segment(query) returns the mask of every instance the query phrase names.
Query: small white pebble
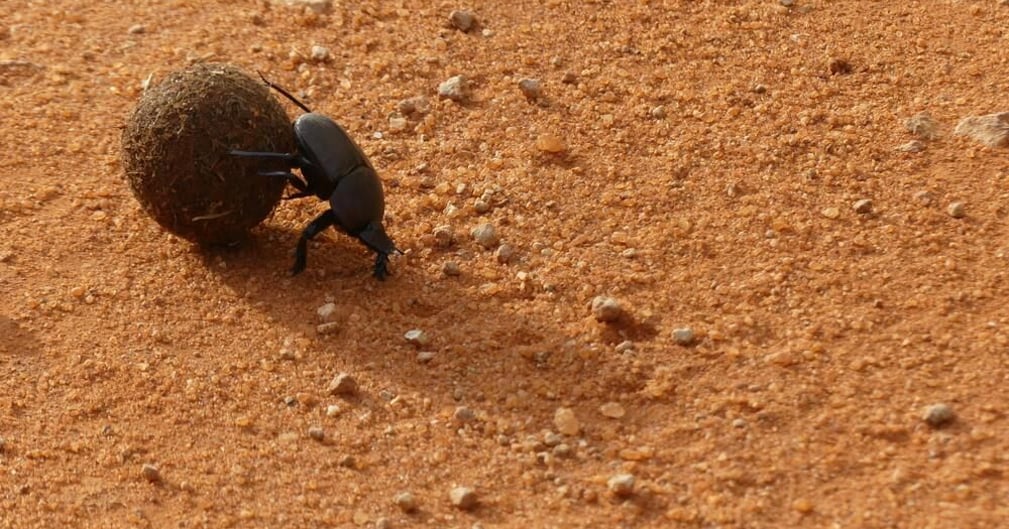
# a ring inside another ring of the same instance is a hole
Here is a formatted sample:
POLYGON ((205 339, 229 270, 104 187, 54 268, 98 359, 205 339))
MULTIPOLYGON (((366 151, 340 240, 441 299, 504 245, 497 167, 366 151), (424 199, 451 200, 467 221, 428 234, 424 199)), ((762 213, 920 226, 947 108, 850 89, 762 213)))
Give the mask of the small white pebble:
POLYGON ((554 425, 561 434, 569 436, 576 436, 580 431, 580 424, 572 409, 564 407, 561 407, 556 409, 554 417, 554 425))
POLYGON ((619 474, 610 478, 607 483, 608 490, 617 497, 627 497, 633 495, 636 480, 634 476, 630 474, 619 474))
POLYGON ((321 322, 327 322, 332 321, 337 310, 337 307, 335 303, 330 302, 323 305, 317 308, 317 314, 321 322))
POLYGON ((609 418, 618 419, 625 416, 626 412, 623 406, 616 402, 608 402, 601 405, 599 408, 600 413, 604 416, 609 418))
POLYGON ((438 85, 438 93, 440 97, 449 99, 456 102, 463 102, 466 98, 467 81, 465 77, 461 75, 457 75, 452 77, 438 85))
POLYGON ((954 420, 955 415, 951 407, 944 403, 939 403, 928 406, 925 410, 922 416, 923 420, 932 427, 940 427, 954 420))
POLYGON ((673 339, 678 345, 687 346, 692 344, 695 339, 694 331, 689 327, 682 328, 678 328, 673 330, 673 339))
POLYGON ((339 416, 342 412, 342 408, 340 406, 333 404, 327 406, 325 412, 327 417, 335 417, 339 416))
POLYGON ((616 299, 606 296, 596 296, 591 303, 591 311, 596 320, 602 322, 613 322, 619 320, 623 314, 623 309, 621 305, 616 299))
POLYGON ((427 333, 419 329, 411 329, 403 334, 403 338, 409 343, 418 347, 423 347, 432 341, 431 340, 427 333))
POLYGON ((455 487, 450 492, 450 500, 452 505, 462 510, 472 510, 477 506, 478 500, 475 492, 473 489, 466 487, 455 487))
POLYGON ((873 202, 869 199, 860 199, 854 203, 853 208, 856 213, 863 214, 867 214, 872 212, 873 208, 873 202))
POLYGON ((952 217, 958 219, 966 217, 966 208, 964 203, 960 202, 952 202, 947 209, 948 214, 952 217))
POLYGON ((660 106, 653 107, 649 112, 650 116, 655 119, 662 119, 666 117, 666 112, 664 106, 658 105, 660 106))
POLYGON ((405 513, 414 513, 418 508, 418 504, 414 495, 410 492, 401 492, 395 496, 394 503, 405 513))
POLYGON ((322 323, 316 326, 316 330, 317 334, 322 335, 327 335, 336 334, 339 330, 339 322, 325 322, 327 323, 322 323))
POLYGON ((418 352, 416 357, 418 362, 422 364, 426 364, 431 362, 435 356, 435 352, 423 351, 422 352, 418 352))
POLYGON ((323 62, 328 60, 330 51, 326 47, 319 45, 313 45, 311 49, 310 56, 313 61, 319 62, 323 62))
POLYGON ((132 35, 137 35, 146 33, 146 27, 141 24, 136 24, 128 28, 128 33, 132 35))

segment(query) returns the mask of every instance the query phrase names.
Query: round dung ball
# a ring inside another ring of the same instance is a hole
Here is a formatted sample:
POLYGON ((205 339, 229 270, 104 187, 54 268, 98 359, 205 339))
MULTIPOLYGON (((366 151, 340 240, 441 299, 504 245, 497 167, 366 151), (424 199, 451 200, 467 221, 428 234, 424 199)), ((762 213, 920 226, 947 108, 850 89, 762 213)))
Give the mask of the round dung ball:
POLYGON ((282 177, 258 175, 262 171, 285 171, 284 163, 275 159, 238 157, 230 154, 231 150, 289 153, 297 152, 293 131, 287 114, 265 85, 230 65, 201 63, 171 73, 160 83, 144 92, 125 125, 122 135, 122 156, 126 179, 143 210, 167 230, 186 239, 203 244, 229 244, 241 240, 249 230, 267 217, 279 202, 286 183, 282 177))

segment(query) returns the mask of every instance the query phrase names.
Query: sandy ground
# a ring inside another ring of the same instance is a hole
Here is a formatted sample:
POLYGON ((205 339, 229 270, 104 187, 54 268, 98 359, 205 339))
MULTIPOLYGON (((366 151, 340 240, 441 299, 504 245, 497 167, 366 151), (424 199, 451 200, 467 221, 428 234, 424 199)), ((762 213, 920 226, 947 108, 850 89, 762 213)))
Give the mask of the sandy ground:
POLYGON ((339 1, 322 17, 257 1, 4 1, 0 5, 0 478, 0 527, 900 527, 1000 527, 1009 519, 1007 208, 1008 151, 951 134, 963 116, 1006 111, 1009 5, 996 0, 876 2, 862 0, 642 1, 339 1), (119 151, 120 127, 148 80, 195 61, 217 61, 263 71, 347 127, 385 179, 388 231, 406 252, 385 283, 370 278, 371 257, 358 243, 332 231, 312 244, 306 274, 287 276, 298 231, 325 206, 317 201, 284 202, 241 248, 204 251, 163 231, 144 214, 123 180, 119 151), (471 238, 471 228, 489 222, 516 254, 504 264, 471 238), (597 323, 588 306, 599 294, 617 299, 625 313, 616 323, 597 323), (459 73, 469 78, 469 97, 460 103, 437 97, 438 84, 459 73), (927 111, 939 126, 935 138, 915 137, 903 121, 927 111), (449 13, 463 6, 475 12, 479 25, 467 33, 447 26, 449 13), (936 428, 922 420, 923 409, 946 403, 956 418, 936 428), (360 385, 356 395, 331 395, 327 386, 341 372, 360 385), (460 509, 449 497, 456 486, 474 490, 478 505, 460 509), (542 80, 542 95, 530 102, 517 85, 525 77, 542 80), (425 95, 431 108, 401 116, 400 101, 425 95), (319 334, 317 308, 335 305, 329 333, 319 334), (424 330, 430 342, 418 348, 403 338, 412 329, 424 330), (411 493, 417 510, 405 513, 395 500, 411 493), (443 225, 456 235, 448 247, 434 232, 443 225), (691 344, 677 343, 676 328, 694 331, 691 344), (311 59, 315 45, 329 49, 326 60, 311 59), (897 149, 917 138, 920 153, 897 149), (564 152, 541 152, 560 139, 564 152))

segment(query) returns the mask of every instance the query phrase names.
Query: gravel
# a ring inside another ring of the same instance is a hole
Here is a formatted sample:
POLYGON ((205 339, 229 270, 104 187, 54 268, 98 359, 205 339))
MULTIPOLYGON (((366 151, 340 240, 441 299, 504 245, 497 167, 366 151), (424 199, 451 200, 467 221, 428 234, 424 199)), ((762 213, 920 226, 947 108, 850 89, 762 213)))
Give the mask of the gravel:
POLYGON ((500 245, 495 252, 495 256, 497 261, 501 264, 508 264, 513 258, 515 254, 515 248, 509 244, 505 243, 500 245))
POLYGON ((457 75, 452 77, 438 85, 438 93, 440 97, 449 99, 458 103, 465 101, 467 94, 467 81, 465 77, 461 75, 457 75))
POLYGON ((538 101, 542 96, 542 84, 540 80, 527 78, 519 81, 518 86, 523 95, 530 101, 538 101))
POLYGON ((625 474, 618 474, 610 478, 607 482, 607 489, 613 494, 618 497, 628 497, 634 494, 634 489, 636 480, 633 475, 624 473, 625 474))
POLYGON ((951 202, 947 208, 947 212, 951 217, 959 219, 966 217, 966 208, 964 202, 951 202))
POLYGON ((579 434, 581 427, 579 422, 573 410, 566 407, 561 407, 556 409, 554 417, 554 425, 561 434, 569 436, 574 436, 579 434))
POLYGON ((323 46, 319 45, 312 45, 310 53, 310 57, 313 61, 318 62, 324 62, 328 60, 330 56, 329 49, 323 46))
POLYGON ((603 416, 614 419, 618 419, 624 417, 626 413, 625 408, 621 404, 614 402, 608 402, 603 404, 599 407, 599 411, 603 416))
POLYGON ((400 492, 394 498, 394 502, 399 509, 405 513, 412 513, 417 511, 418 507, 418 503, 414 495, 410 492, 400 492))
POLYGON ((477 22, 475 14, 473 12, 466 10, 458 10, 450 12, 449 21, 451 26, 463 32, 468 32, 475 27, 477 22))
POLYGON ((329 395, 351 396, 356 395, 359 390, 356 380, 350 375, 346 373, 338 373, 332 380, 327 387, 327 391, 329 395))
POLYGON ((317 308, 317 314, 321 322, 329 322, 333 320, 336 312, 337 311, 337 307, 335 303, 330 302, 323 305, 317 308))
POLYGON ((325 438, 325 433, 323 428, 318 426, 313 426, 308 429, 308 434, 310 438, 316 441, 322 442, 325 438))
POLYGON ((496 247, 500 240, 495 228, 491 223, 484 223, 475 227, 471 232, 471 234, 478 244, 488 250, 496 247))
POLYGON ((473 510, 478 505, 478 499, 474 490, 470 488, 460 486, 452 489, 449 494, 452 505, 462 510, 473 510))
POLYGON ((860 199, 853 204, 853 208, 856 213, 861 214, 868 214, 872 212, 873 208, 873 202, 869 199, 860 199))
POLYGON ((944 403, 936 403, 925 408, 922 418, 927 424, 933 427, 940 427, 952 422, 955 418, 955 414, 952 408, 948 405, 944 403))
POLYGON ((404 338, 407 342, 416 347, 423 347, 430 343, 430 338, 423 330, 417 329, 412 329, 404 333, 404 338))
POLYGON ((591 303, 591 311, 596 320, 600 322, 614 322, 620 319, 624 312, 620 303, 614 298, 606 296, 596 296, 591 303))
POLYGON ((442 264, 442 272, 445 276, 452 277, 456 277, 461 275, 461 271, 460 267, 458 263, 454 261, 448 261, 442 264))
POLYGON ((674 341, 679 345, 684 346, 688 346, 694 343, 695 339, 695 334, 692 328, 688 327, 674 329, 673 336, 674 341))
POLYGON ((162 477, 160 471, 158 467, 152 464, 144 464, 141 469, 141 474, 143 478, 147 481, 151 483, 158 483, 162 481, 162 477))

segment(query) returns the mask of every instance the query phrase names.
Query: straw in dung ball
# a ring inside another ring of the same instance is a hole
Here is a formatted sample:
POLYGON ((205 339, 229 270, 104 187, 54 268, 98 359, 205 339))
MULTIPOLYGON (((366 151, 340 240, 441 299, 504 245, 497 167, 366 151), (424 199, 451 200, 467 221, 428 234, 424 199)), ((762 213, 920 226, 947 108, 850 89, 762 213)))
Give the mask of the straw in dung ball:
POLYGON ((170 74, 160 83, 144 93, 126 124, 122 136, 122 155, 126 179, 145 212, 170 232, 200 244, 229 244, 242 239, 248 231, 267 217, 280 200, 285 184, 284 178, 258 175, 259 171, 281 171, 287 169, 277 160, 241 158, 228 154, 232 150, 293 153, 296 149, 291 123, 285 111, 264 85, 233 66, 218 64, 198 64, 170 74))

